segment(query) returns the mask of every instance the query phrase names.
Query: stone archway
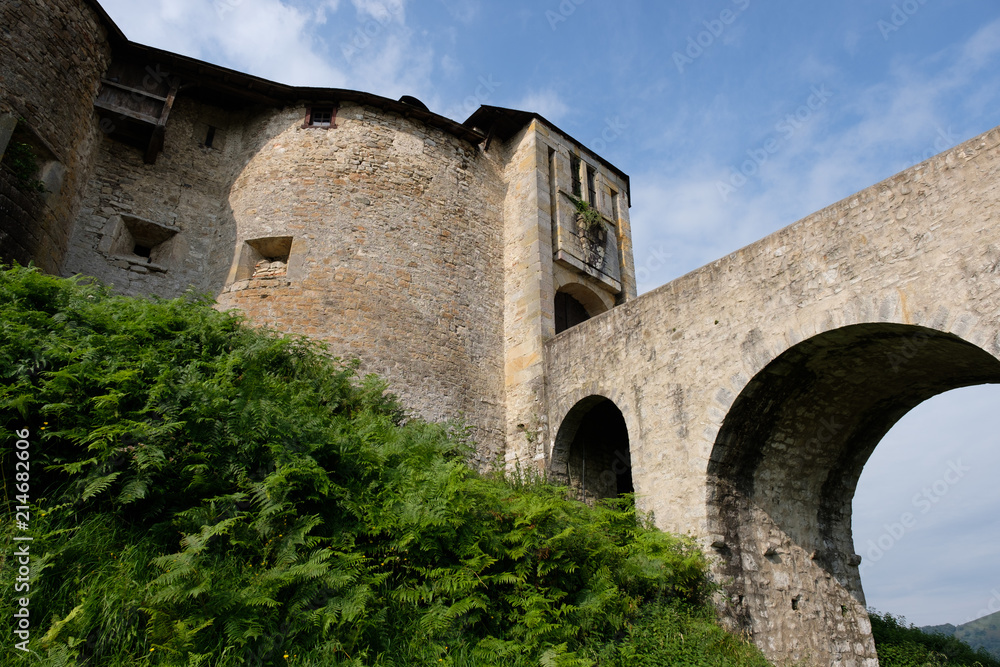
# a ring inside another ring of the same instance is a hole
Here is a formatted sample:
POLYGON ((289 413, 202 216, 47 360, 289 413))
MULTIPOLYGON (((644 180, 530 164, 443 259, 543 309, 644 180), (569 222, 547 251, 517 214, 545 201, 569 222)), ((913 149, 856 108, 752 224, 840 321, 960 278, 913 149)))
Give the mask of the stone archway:
POLYGON ((579 498, 589 502, 634 492, 628 430, 623 414, 614 401, 599 395, 591 395, 577 402, 562 421, 555 440, 550 467, 555 480, 568 485, 575 490, 579 498))
POLYGON ((732 405, 717 436, 708 467, 708 515, 712 546, 718 556, 717 573, 727 588, 727 615, 734 629, 767 638, 773 660, 809 660, 816 664, 877 665, 865 604, 851 530, 851 502, 863 466, 879 441, 898 419, 922 401, 950 389, 984 383, 1000 383, 1000 360, 955 335, 919 326, 881 323, 853 325, 821 333, 783 352, 750 380, 732 405))
POLYGON ((569 283, 562 286, 556 291, 554 299, 554 315, 555 333, 557 334, 585 321, 608 310, 608 306, 595 291, 579 283, 569 283))

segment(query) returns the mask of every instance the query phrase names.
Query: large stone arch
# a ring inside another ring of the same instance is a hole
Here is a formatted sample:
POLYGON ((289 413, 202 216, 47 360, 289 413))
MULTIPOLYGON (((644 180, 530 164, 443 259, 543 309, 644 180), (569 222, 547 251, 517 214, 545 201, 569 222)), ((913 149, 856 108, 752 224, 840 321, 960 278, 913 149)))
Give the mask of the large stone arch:
POLYGON ((1000 382, 1000 359, 953 333, 927 327, 883 322, 851 325, 824 331, 791 347, 756 372, 732 402, 716 437, 707 469, 707 517, 711 544, 718 558, 716 569, 726 588, 728 617, 734 627, 766 640, 765 652, 774 660, 807 659, 817 664, 877 665, 858 568, 861 558, 855 554, 851 529, 851 502, 862 468, 881 438, 903 414, 930 397, 957 387, 1000 382))

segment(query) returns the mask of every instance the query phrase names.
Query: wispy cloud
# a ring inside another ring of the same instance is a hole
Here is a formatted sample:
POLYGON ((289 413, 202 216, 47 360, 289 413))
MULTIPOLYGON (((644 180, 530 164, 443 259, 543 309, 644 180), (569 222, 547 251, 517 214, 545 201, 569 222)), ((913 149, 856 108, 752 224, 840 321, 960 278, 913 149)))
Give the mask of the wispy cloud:
POLYGON ((370 17, 381 23, 395 21, 401 24, 405 23, 405 3, 401 0, 351 0, 352 4, 362 18, 370 17))
POLYGON ((513 105, 517 109, 536 112, 553 122, 557 123, 569 112, 569 106, 556 91, 550 88, 543 90, 530 92, 523 97, 513 105))
POLYGON ((275 0, 222 0, 212 3, 195 0, 157 0, 152 3, 136 3, 125 0, 105 0, 104 4, 128 37, 135 41, 219 64, 274 80, 295 85, 342 86, 348 81, 347 73, 330 63, 316 30, 328 13, 337 11, 337 2, 324 2, 305 9, 275 0))
POLYGON ((393 97, 405 94, 423 95, 434 88, 430 83, 434 59, 433 46, 414 44, 413 32, 406 24, 406 8, 404 0, 351 0, 350 4, 334 0, 308 4, 286 0, 219 0, 213 3, 200 0, 155 0, 147 5, 126 0, 107 0, 103 3, 130 39, 291 85, 354 88, 393 97))

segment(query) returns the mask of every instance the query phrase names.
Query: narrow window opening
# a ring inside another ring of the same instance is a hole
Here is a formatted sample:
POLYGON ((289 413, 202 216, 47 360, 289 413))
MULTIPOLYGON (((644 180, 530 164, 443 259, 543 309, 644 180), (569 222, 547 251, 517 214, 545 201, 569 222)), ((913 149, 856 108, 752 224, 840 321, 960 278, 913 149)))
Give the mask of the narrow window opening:
POLYGON ((166 272, 176 259, 175 255, 178 248, 175 242, 180 229, 173 225, 168 225, 130 215, 121 215, 119 221, 106 233, 101 245, 101 251, 106 253, 111 258, 124 261, 131 265, 143 265, 151 272, 166 272))
POLYGON ((570 166, 572 181, 572 194, 576 197, 581 197, 581 160, 575 155, 571 155, 570 162, 570 166))
POLYGON ((556 172, 556 163, 555 150, 549 146, 548 151, 548 166, 549 186, 550 208, 550 220, 552 224, 553 235, 556 229, 557 215, 556 211, 557 203, 556 172))
POLYGON ((216 128, 213 126, 209 126, 206 135, 204 142, 203 142, 205 147, 212 148, 216 133, 216 128))
POLYGON ((796 612, 799 608, 800 596, 797 596, 791 600, 792 610, 796 610, 796 612))
POLYGON ((590 205, 595 208, 598 206, 595 181, 596 181, 594 169, 588 166, 586 170, 587 184, 589 200, 588 199, 590 205))

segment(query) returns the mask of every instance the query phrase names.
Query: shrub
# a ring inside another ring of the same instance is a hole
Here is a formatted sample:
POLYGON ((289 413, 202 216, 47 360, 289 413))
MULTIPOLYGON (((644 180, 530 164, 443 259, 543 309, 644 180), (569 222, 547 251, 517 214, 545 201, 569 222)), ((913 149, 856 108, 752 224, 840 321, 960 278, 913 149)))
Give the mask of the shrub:
MULTIPOLYGON (((593 665, 596 657, 645 626, 658 633, 661 608, 708 626, 706 562, 692 541, 655 531, 626 498, 591 507, 568 499, 566 489, 479 475, 464 463, 469 451, 460 425, 426 423, 406 414, 378 378, 357 376, 357 363, 333 359, 321 344, 249 327, 237 315, 214 311, 207 299, 144 300, 113 296, 107 289, 16 267, 0 273, 0 425, 5 472, 13 469, 13 431, 30 432, 31 647, 47 664, 116 665, 593 665)), ((10 595, 0 601, 0 613, 11 619, 15 602, 10 595)), ((2 529, 7 540, 23 533, 8 521, 2 529)), ((715 627, 712 642, 729 640, 715 627)))

